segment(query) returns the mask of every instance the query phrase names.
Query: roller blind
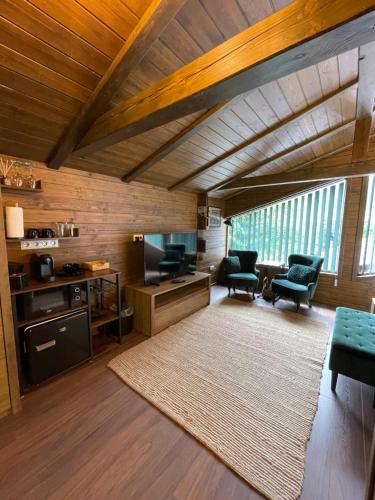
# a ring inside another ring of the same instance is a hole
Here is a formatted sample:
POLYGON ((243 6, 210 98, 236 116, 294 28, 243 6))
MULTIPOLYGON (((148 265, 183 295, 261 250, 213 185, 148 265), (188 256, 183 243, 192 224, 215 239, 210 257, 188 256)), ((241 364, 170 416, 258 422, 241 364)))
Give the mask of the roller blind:
POLYGON ((288 254, 299 253, 324 257, 323 270, 329 272, 337 272, 343 213, 345 189, 345 181, 341 181, 300 195, 291 197, 279 202, 233 217, 232 222, 233 226, 229 230, 229 248, 240 250, 258 250, 258 261, 276 261, 287 264, 288 254))
POLYGON ((359 266, 359 274, 363 275, 370 274, 375 274, 375 175, 370 175, 368 181, 368 187, 364 223, 361 246, 361 250, 359 266))

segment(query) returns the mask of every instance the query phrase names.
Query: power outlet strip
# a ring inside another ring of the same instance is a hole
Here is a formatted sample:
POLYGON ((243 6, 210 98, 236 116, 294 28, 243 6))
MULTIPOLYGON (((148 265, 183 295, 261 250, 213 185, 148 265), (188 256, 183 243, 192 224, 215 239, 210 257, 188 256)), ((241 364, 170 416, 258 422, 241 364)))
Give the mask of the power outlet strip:
POLYGON ((58 239, 33 239, 31 240, 21 240, 21 250, 40 250, 50 248, 57 248, 59 247, 59 243, 58 239))

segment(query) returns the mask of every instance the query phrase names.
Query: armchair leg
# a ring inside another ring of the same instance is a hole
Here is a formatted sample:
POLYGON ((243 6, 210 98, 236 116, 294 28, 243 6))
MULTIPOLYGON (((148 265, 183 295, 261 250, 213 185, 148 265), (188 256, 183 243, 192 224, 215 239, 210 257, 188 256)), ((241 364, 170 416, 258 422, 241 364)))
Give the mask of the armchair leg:
POLYGON ((252 294, 253 296, 253 300, 255 300, 255 290, 253 289, 252 294))
POLYGON ((228 288, 228 297, 232 296, 231 295, 231 290, 229 286, 228 288))
POLYGON ((331 389, 334 393, 336 389, 336 387, 338 376, 338 372, 336 372, 332 371, 331 380, 331 389))
POLYGON ((310 309, 312 308, 312 304, 311 304, 310 300, 307 300, 307 304, 310 309))
POLYGON ((298 312, 300 308, 300 302, 297 302, 296 307, 296 312, 298 312))
POLYGON ((272 298, 272 305, 274 306, 276 302, 276 295, 277 294, 273 293, 272 298))

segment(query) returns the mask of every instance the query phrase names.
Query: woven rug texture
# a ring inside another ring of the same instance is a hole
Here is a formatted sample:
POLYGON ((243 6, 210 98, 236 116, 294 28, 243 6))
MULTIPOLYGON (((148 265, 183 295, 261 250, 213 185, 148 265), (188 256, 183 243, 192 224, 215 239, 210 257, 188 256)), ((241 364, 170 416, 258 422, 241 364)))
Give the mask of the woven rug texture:
POLYGON ((304 474, 305 452, 317 406, 322 369, 329 335, 329 327, 293 312, 285 312, 230 299, 203 309, 111 360, 109 366, 123 381, 185 429, 215 454, 229 467, 266 497, 272 499, 294 499, 300 496, 304 474))

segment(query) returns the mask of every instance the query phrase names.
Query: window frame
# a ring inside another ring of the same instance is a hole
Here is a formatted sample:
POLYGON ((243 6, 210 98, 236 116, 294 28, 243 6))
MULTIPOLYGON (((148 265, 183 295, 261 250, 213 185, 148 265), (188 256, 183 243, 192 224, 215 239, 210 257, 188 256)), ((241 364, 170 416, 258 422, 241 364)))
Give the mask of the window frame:
MULTIPOLYGON (((342 273, 342 260, 344 245, 344 236, 345 220, 347 208, 349 182, 347 178, 342 178, 340 179, 336 179, 306 187, 293 193, 289 193, 285 195, 241 211, 230 216, 232 219, 251 212, 262 210, 274 205, 287 202, 296 197, 312 194, 318 190, 322 190, 336 184, 343 182, 344 184, 342 203, 342 211, 341 222, 339 232, 340 237, 339 238, 340 243, 337 252, 337 270, 333 271, 325 270, 321 270, 321 274, 334 278, 339 277, 342 273)), ((229 234, 230 228, 227 226, 226 237, 226 255, 229 248, 229 234)), ((361 279, 370 277, 369 275, 363 276, 357 276, 356 277, 361 279)))
MULTIPOLYGON (((356 237, 354 257, 353 263, 352 280, 359 281, 374 280, 375 276, 375 272, 371 274, 360 274, 360 260, 361 254, 362 240, 363 234, 365 230, 365 220, 367 200, 369 189, 369 176, 363 176, 362 179, 362 183, 360 197, 360 201, 356 237)), ((375 174, 373 174, 375 178, 375 174)))

